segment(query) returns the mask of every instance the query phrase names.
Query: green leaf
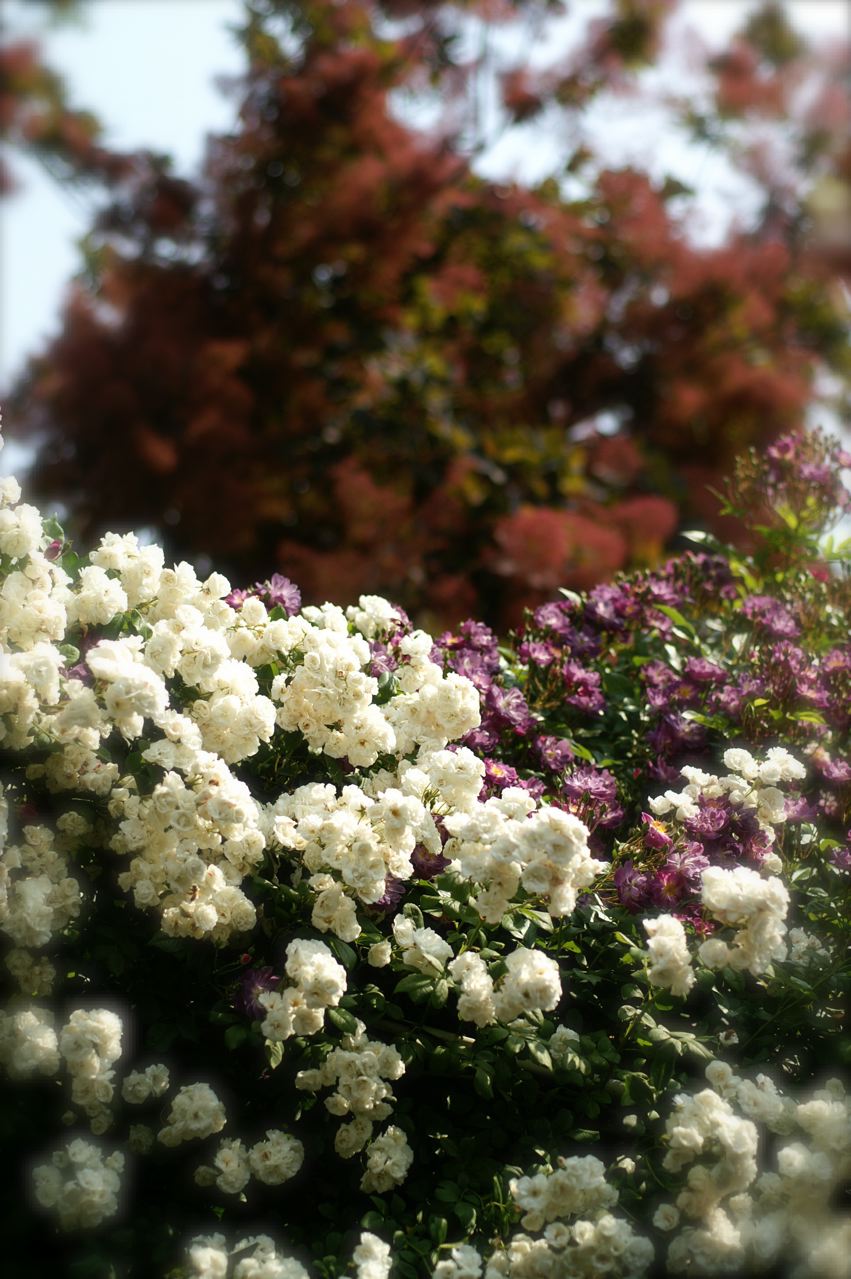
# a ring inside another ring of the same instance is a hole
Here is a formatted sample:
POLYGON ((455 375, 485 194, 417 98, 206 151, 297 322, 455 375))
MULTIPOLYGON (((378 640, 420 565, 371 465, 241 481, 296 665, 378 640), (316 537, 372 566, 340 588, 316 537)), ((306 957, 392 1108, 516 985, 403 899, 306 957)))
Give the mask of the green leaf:
POLYGON ((465 1201, 461 1201, 453 1204, 452 1211, 464 1229, 469 1232, 475 1227, 477 1215, 477 1211, 475 1206, 465 1201))
POLYGON ((479 1067, 475 1070, 474 1079, 474 1088, 477 1094, 485 1099, 491 1099, 493 1095, 492 1077, 490 1072, 483 1067, 479 1067))
POLYGON ((688 632, 692 637, 696 634, 694 626, 673 606, 654 603, 654 608, 666 616, 679 627, 684 631, 688 632))
POLYGON ((279 1040, 265 1040, 265 1055, 269 1069, 274 1070, 278 1068, 283 1058, 283 1042, 279 1040))
POLYGON ((225 1032, 224 1037, 224 1041, 226 1046, 229 1050, 233 1050, 243 1044, 250 1034, 250 1031, 245 1025, 231 1025, 225 1032))
POLYGON ((357 1018, 351 1013, 339 1007, 337 1008, 328 1008, 327 1013, 328 1021, 344 1033, 351 1035, 356 1033, 357 1027, 357 1018))
POLYGON ((358 958, 355 950, 347 943, 338 937, 331 935, 328 939, 326 943, 339 962, 348 970, 352 969, 356 966, 358 958))

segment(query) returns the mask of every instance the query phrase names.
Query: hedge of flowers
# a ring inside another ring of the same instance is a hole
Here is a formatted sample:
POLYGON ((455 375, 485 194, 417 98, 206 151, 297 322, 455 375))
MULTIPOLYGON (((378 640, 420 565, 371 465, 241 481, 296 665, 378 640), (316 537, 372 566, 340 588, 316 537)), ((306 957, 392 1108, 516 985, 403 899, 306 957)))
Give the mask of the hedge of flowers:
POLYGON ((505 645, 477 621, 433 639, 384 598, 364 595, 353 607, 301 607, 298 589, 281 576, 238 590, 216 572, 204 579, 131 535, 107 535, 86 558, 5 479, 0 490, 0 717, 4 1011, 0 1015, 0 1063, 9 1079, 1 1119, 10 1184, 4 1201, 5 1274, 188 1279, 541 1279, 580 1276, 780 1274, 825 1279, 849 1274, 851 1220, 842 1205, 851 1166, 851 1105, 847 1096, 851 824, 849 580, 824 529, 849 502, 838 475, 851 460, 818 435, 788 437, 739 466, 729 502, 751 512, 756 541, 749 557, 709 542, 661 567, 540 606, 505 645))

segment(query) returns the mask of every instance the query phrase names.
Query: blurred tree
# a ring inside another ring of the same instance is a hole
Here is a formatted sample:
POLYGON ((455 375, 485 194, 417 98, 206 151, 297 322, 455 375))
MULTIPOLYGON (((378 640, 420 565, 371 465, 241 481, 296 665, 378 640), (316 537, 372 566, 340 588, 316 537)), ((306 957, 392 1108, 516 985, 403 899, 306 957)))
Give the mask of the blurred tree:
POLYGON ((849 348, 840 295, 828 276, 843 259, 818 232, 818 189, 842 176, 847 97, 813 74, 813 59, 773 4, 759 11, 727 52, 706 66, 707 88, 671 106, 705 145, 727 149, 752 174, 763 199, 757 223, 714 249, 694 246, 681 213, 685 189, 635 170, 606 168, 585 139, 568 148, 562 175, 531 186, 485 179, 474 166, 497 130, 558 117, 566 137, 580 138, 583 112, 601 92, 642 93, 641 71, 657 59, 674 0, 612 0, 609 16, 589 24, 582 44, 541 72, 512 62, 497 38, 519 22, 539 28, 560 5, 412 0, 249 0, 240 34, 247 61, 236 131, 211 140, 202 173, 191 181, 173 177, 162 157, 109 155, 93 123, 66 107, 58 81, 40 66, 34 50, 7 48, 0 112, 13 137, 113 191, 88 238, 85 268, 68 303, 61 335, 34 361, 13 400, 10 429, 39 443, 31 484, 40 497, 62 499, 86 539, 107 527, 155 525, 177 554, 209 553, 239 582, 283 569, 313 598, 349 599, 361 591, 383 591, 428 619, 454 620, 471 611, 503 623, 559 585, 587 586, 625 565, 653 561, 681 522, 708 519, 714 503, 706 488, 730 468, 733 455, 801 422, 821 366, 848 374, 849 348), (439 123, 416 128, 404 94, 439 123), (773 126, 783 142, 782 164, 772 150, 773 126))

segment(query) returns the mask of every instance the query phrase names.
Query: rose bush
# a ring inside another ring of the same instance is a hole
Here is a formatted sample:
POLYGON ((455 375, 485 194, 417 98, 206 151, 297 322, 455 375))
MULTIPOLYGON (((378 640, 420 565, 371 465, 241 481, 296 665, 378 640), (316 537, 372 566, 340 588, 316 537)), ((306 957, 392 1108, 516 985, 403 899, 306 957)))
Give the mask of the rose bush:
POLYGON ((258 1279, 386 1279, 678 1274, 846 1275, 851 1233, 840 1199, 851 1165, 851 1109, 841 1081, 850 1053, 842 1028, 849 983, 849 608, 842 547, 824 539, 826 525, 848 502, 838 477, 849 458, 818 436, 786 438, 741 464, 731 491, 759 527, 750 558, 711 543, 664 566, 540 606, 505 645, 477 621, 433 639, 382 597, 303 609, 294 584, 279 576, 238 590, 216 572, 204 579, 131 535, 108 535, 84 558, 5 480, 0 513, 0 584, 4 982, 0 1059, 10 1083, 1 1119, 13 1180, 3 1216, 9 1274, 258 1279))

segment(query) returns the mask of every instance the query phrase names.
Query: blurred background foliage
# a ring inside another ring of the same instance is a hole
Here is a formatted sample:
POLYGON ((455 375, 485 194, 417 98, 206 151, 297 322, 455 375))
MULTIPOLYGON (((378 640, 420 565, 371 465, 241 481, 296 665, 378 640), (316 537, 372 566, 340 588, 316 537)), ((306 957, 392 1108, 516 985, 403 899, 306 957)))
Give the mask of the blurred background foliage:
POLYGON ((678 0, 611 0, 606 17, 588 22, 582 42, 547 64, 515 60, 512 32, 523 26, 526 52, 561 4, 398 0, 246 0, 240 31, 245 74, 225 87, 240 103, 234 132, 210 139, 200 173, 177 177, 166 156, 112 151, 96 118, 73 105, 34 43, 7 43, 1 58, 0 116, 7 140, 37 156, 62 180, 96 188, 99 205, 58 336, 31 361, 10 402, 5 429, 37 447, 29 485, 35 499, 62 502, 72 532, 87 541, 109 528, 150 527, 176 557, 210 556, 237 584, 281 570, 301 585, 308 600, 347 601, 363 591, 385 593, 432 626, 475 614, 503 626, 561 586, 587 588, 624 567, 653 564, 685 525, 720 528, 713 496, 737 454, 803 423, 826 370, 844 397, 851 363, 847 322, 849 134, 846 53, 817 58, 774 3, 752 11, 729 49, 707 60, 710 94, 664 94, 651 75, 678 0), (759 186, 761 211, 751 225, 709 248, 688 235, 688 190, 635 168, 608 167, 575 126, 597 94, 615 91, 627 113, 636 95, 661 94, 700 145, 728 152, 759 186), (495 131, 557 118, 565 149, 559 175, 534 184, 488 178, 475 165, 495 131), (783 136, 782 163, 764 138, 771 126, 783 136))

